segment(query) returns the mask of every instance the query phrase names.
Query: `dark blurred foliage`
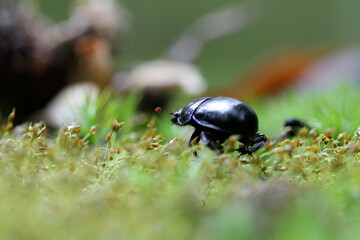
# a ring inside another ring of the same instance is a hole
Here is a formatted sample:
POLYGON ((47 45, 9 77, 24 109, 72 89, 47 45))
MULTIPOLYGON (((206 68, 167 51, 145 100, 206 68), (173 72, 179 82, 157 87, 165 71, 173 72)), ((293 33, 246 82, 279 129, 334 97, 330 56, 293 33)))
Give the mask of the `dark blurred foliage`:
MULTIPOLYGON (((33 20, 27 13, 20 11, 16 5, 8 3, 2 3, 0 9, 0 77, 1 81, 0 96, 0 101, 3 112, 8 112, 15 105, 18 110, 18 118, 20 119, 29 114, 35 109, 39 109, 48 100, 62 87, 66 84, 64 75, 66 72, 59 68, 62 60, 54 56, 56 61, 52 64, 45 66, 44 56, 51 58, 46 52, 39 49, 40 42, 36 33, 38 29, 33 20), (23 103, 31 101, 31 106, 25 107, 23 103), (45 84, 50 81, 52 84, 45 84), (48 80, 45 80, 45 75, 48 80)), ((66 55, 71 55, 71 53, 62 53, 66 55)), ((71 59, 71 56, 67 56, 67 60, 71 59)), ((53 63, 53 60, 48 61, 53 63)), ((70 61, 66 64, 71 64, 70 61)))
POLYGON ((80 82, 84 80, 92 82, 100 87, 105 87, 109 83, 112 73, 111 40, 113 40, 117 29, 103 19, 109 18, 109 15, 93 20, 90 16, 96 12, 91 4, 77 6, 68 20, 58 24, 54 24, 28 2, 6 2, 0 2, 0 86, 0 108, 4 115, 12 108, 16 108, 17 116, 16 121, 21 122, 37 111, 43 108, 53 96, 57 94, 62 88, 71 83, 80 82))

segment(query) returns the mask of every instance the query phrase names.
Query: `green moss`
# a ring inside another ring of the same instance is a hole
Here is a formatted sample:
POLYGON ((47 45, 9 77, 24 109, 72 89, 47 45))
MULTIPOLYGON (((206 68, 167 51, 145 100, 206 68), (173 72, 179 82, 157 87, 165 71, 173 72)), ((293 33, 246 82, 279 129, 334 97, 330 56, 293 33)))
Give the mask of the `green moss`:
POLYGON ((200 159, 195 157, 187 146, 186 139, 164 116, 135 122, 136 99, 129 99, 104 101, 109 95, 101 96, 97 102, 87 105, 94 111, 84 110, 84 122, 77 125, 65 127, 54 134, 46 133, 43 123, 33 124, 22 129, 11 129, 11 117, 0 132, 0 234, 3 239, 305 239, 352 239, 359 231, 357 226, 360 212, 360 133, 356 121, 359 117, 357 96, 352 89, 338 89, 337 101, 346 101, 346 105, 337 103, 333 94, 325 93, 320 97, 307 97, 294 94, 272 103, 259 104, 257 108, 263 129, 267 132, 280 133, 281 126, 271 128, 271 124, 265 124, 261 118, 273 123, 289 113, 297 113, 301 116, 312 117, 309 112, 318 113, 314 118, 322 124, 313 131, 302 129, 297 137, 280 141, 275 139, 252 156, 238 156, 232 152, 217 156, 202 145, 193 147, 200 153, 200 159), (316 111, 322 105, 331 111, 346 106, 341 115, 335 115, 337 122, 327 114, 316 111), (114 119, 124 123, 122 129, 114 128, 114 119), (354 118, 349 119, 350 125, 345 125, 343 117, 351 114, 354 118), (333 133, 326 131, 329 126, 337 130, 333 133), (97 132, 90 130, 92 125, 98 126, 97 132), (295 110, 294 106, 304 100, 295 110))

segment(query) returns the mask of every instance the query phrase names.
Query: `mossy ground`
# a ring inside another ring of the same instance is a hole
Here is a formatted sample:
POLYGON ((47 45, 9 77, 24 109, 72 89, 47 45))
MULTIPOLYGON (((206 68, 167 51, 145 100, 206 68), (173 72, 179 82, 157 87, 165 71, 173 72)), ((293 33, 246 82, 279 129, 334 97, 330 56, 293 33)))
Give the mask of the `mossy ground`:
POLYGON ((67 126, 53 133, 48 132, 41 122, 13 129, 11 125, 12 117, 2 127, 0 142, 0 239, 287 239, 355 239, 360 232, 360 130, 359 96, 354 88, 341 87, 334 90, 328 91, 317 97, 294 93, 271 101, 252 103, 260 118, 260 130, 272 138, 266 146, 251 156, 239 156, 231 151, 234 147, 234 141, 228 140, 225 154, 217 155, 201 145, 188 149, 186 141, 186 133, 171 125, 167 116, 141 118, 135 113, 136 101, 132 96, 126 99, 105 101, 109 96, 105 94, 95 103, 89 103, 83 114, 84 118, 78 125, 67 126), (276 140, 283 130, 281 125, 286 117, 298 117, 309 122, 314 128, 300 130, 296 138, 276 140), (199 151, 200 158, 194 158, 193 150, 199 151))

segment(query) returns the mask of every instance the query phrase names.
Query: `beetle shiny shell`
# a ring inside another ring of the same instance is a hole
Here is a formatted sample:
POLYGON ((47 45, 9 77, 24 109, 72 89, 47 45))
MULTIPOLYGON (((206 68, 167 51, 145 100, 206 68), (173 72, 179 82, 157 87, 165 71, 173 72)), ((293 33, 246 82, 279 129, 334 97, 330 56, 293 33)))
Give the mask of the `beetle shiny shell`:
POLYGON ((240 137, 239 141, 245 145, 237 151, 244 153, 250 153, 254 152, 264 145, 267 139, 263 134, 257 133, 258 129, 258 119, 254 110, 242 101, 233 98, 225 97, 205 97, 194 100, 173 114, 172 122, 180 126, 189 125, 193 126, 195 130, 189 141, 189 146, 197 138, 202 139, 207 146, 217 152, 222 152, 222 148, 221 144, 231 135, 239 135, 240 137), (247 148, 252 146, 257 143, 259 144, 251 148, 247 148))

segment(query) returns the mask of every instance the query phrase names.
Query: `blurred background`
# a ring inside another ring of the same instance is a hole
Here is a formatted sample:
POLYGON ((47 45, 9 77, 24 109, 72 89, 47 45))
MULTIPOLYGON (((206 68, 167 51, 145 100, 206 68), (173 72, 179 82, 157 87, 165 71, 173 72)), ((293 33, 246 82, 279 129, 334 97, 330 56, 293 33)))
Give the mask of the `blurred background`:
MULTIPOLYGON (((311 50, 315 51, 330 50, 348 44, 356 44, 360 37, 359 14, 360 2, 355 0, 334 0, 330 1, 320 0, 289 1, 283 0, 258 1, 248 1, 258 3, 261 17, 256 23, 252 24, 233 34, 211 41, 205 45, 203 51, 194 62, 200 69, 211 86, 221 85, 233 81, 246 72, 254 62, 259 61, 270 54, 280 53, 288 48, 306 51, 311 50)), ((149 2, 138 0, 123 0, 122 4, 127 8, 130 14, 131 31, 128 40, 124 43, 123 50, 116 58, 116 66, 121 69, 137 61, 149 60, 157 58, 176 41, 182 31, 202 15, 230 4, 245 1, 223 0, 193 1, 188 0, 171 2, 162 0, 156 0, 149 2)), ((58 1, 50 0, 36 0, 42 12, 55 21, 62 21, 68 18, 73 1, 69 0, 58 1)))
MULTIPOLYGON (((21 60, 16 50, 2 55, 5 60, 12 54, 16 60, 10 67, 3 63, 2 69, 14 68, 10 72, 6 69, 2 77, 2 105, 8 98, 4 112, 8 112, 14 102, 19 113, 19 119, 24 119, 47 104, 62 89, 70 83, 87 81, 95 82, 95 89, 87 87, 86 91, 96 94, 98 90, 107 87, 123 92, 136 91, 142 94, 143 102, 148 103, 148 99, 158 99, 150 106, 143 106, 142 109, 150 109, 162 102, 167 102, 176 90, 172 85, 179 85, 186 95, 198 96, 203 95, 225 95, 249 101, 259 98, 271 96, 295 86, 307 89, 321 89, 325 86, 348 80, 359 82, 360 64, 360 54, 358 42, 360 36, 359 15, 360 2, 355 0, 312 0, 294 1, 278 0, 236 1, 232 0, 182 1, 173 1, 155 0, 147 2, 139 0, 65 0, 61 1, 49 0, 36 0, 32 1, 20 1, 22 6, 19 15, 28 15, 23 19, 31 19, 34 25, 22 30, 33 36, 23 42, 34 42, 27 60, 21 60), (143 80, 143 76, 150 76, 149 69, 168 67, 168 62, 153 62, 149 65, 140 65, 158 59, 177 60, 176 64, 169 67, 181 72, 170 73, 180 79, 163 85, 161 81, 157 82, 158 72, 149 80, 143 80), (43 89, 38 93, 16 92, 25 79, 31 79, 38 84, 34 89, 43 89), (47 95, 33 104, 33 109, 27 105, 28 111, 23 111, 20 105, 31 100, 33 95, 40 96, 46 90, 47 95), (13 78, 12 85, 3 83, 13 78), (225 9, 229 12, 215 15, 225 9), (18 66, 20 61, 24 66, 24 70, 18 66), (24 64, 28 60, 32 64, 24 64)), ((16 29, 16 24, 21 25, 21 17, 14 23, 5 24, 4 18, 10 21, 16 16, 2 12, 3 49, 8 49, 10 44, 5 41, 13 42, 12 33, 8 34, 7 29, 16 29)))
POLYGON ((39 239, 49 231, 53 239, 75 239, 77 235, 92 239, 132 236, 124 239, 143 239, 155 235, 161 239, 275 239, 330 239, 352 239, 359 234, 360 178, 359 173, 360 63, 360 0, 248 0, 244 1, 226 0, 21 0, 0 0, 0 132, 4 132, 0 144, 0 190, 1 194, 0 215, 5 216, 0 231, 14 238, 39 239), (185 144, 193 130, 171 125, 170 115, 153 115, 155 106, 161 106, 167 111, 176 111, 193 99, 204 96, 231 96, 245 101, 253 107, 259 117, 259 132, 274 140, 252 157, 231 158, 213 155, 204 147, 197 162, 185 144), (301 138, 274 145, 287 117, 303 119, 314 131, 303 130, 301 138), (16 124, 28 121, 46 121, 46 125, 34 124, 22 129, 22 124, 9 135, 14 115, 16 124), (53 139, 42 138, 42 132, 53 127, 57 130, 65 125, 53 139), (88 147, 88 143, 100 143, 99 147, 88 147), (9 115, 14 106, 17 113, 9 115))

